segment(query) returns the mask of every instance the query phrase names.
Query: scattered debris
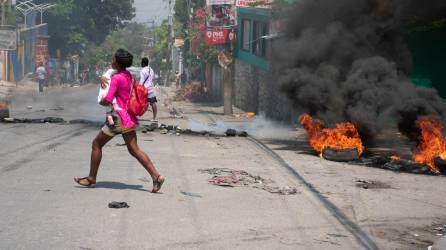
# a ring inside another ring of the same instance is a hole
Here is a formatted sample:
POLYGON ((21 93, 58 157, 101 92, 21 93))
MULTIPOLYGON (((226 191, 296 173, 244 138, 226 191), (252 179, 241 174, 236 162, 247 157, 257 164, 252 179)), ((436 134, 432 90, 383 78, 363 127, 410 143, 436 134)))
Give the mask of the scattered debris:
POLYGON ((158 129, 158 124, 156 123, 152 123, 149 125, 145 125, 144 127, 145 131, 149 131, 151 132, 157 129, 158 129))
POLYGON ((63 118, 55 117, 47 117, 45 118, 37 118, 32 119, 28 118, 5 118, 0 120, 1 121, 8 123, 31 123, 35 124, 40 123, 65 123, 65 121, 63 118))
POLYGON ((360 179, 356 181, 356 186, 365 189, 390 189, 391 187, 391 186, 383 182, 372 180, 362 180, 360 179))
POLYGON ((208 169, 202 169, 198 171, 209 174, 214 176, 208 180, 211 184, 224 187, 250 187, 254 188, 261 189, 274 194, 287 195, 292 195, 297 194, 297 189, 289 186, 281 187, 274 186, 274 181, 262 178, 263 177, 253 175, 245 171, 234 170, 226 168, 212 168, 208 169))
POLYGON ((237 135, 237 131, 234 129, 227 129, 226 133, 225 131, 226 136, 231 137, 233 137, 237 135))
POLYGON ((72 124, 81 124, 88 125, 96 127, 102 127, 104 124, 104 122, 96 121, 87 120, 83 119, 74 119, 76 120, 71 120, 67 123, 72 124))
POLYGON ((417 163, 413 161, 404 159, 400 160, 392 160, 385 156, 374 156, 372 157, 363 157, 358 161, 353 162, 356 165, 364 165, 368 167, 371 167, 383 169, 399 172, 403 172, 416 174, 435 175, 439 175, 434 172, 426 165, 417 163))
POLYGON ((60 106, 61 107, 52 108, 48 110, 55 111, 61 111, 65 110, 64 107, 60 106))
POLYGON ((434 162, 435 166, 437 166, 441 174, 446 174, 446 160, 445 160, 440 157, 436 157, 435 159, 434 157, 434 162))
POLYGON ((108 205, 109 208, 114 208, 118 209, 123 208, 129 208, 130 206, 125 202, 120 202, 112 201, 114 202, 110 202, 108 205))
POLYGON ((211 100, 211 97, 201 85, 199 82, 193 82, 190 84, 188 84, 183 88, 177 91, 175 97, 172 99, 175 101, 182 101, 201 102, 207 102, 211 100))
POLYGON ((181 191, 180 193, 186 196, 188 196, 198 198, 202 198, 202 197, 201 195, 189 192, 187 192, 181 191))
POLYGON ((241 131, 243 132, 239 132, 238 135, 240 137, 248 137, 248 133, 245 131, 241 131))

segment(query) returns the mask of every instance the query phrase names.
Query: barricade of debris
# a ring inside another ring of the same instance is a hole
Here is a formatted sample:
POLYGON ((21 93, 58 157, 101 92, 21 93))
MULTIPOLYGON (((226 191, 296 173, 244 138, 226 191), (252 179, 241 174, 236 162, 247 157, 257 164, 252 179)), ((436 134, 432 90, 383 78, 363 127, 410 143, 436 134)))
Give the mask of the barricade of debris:
POLYGON ((237 136, 242 137, 247 137, 248 133, 245 131, 238 131, 234 129, 229 129, 223 134, 219 134, 212 131, 196 131, 189 129, 183 129, 178 126, 174 125, 170 125, 154 123, 150 123, 152 124, 142 126, 142 133, 154 132, 157 131, 162 134, 174 134, 178 136, 183 135, 192 135, 209 136, 213 136, 217 137, 222 136, 233 137, 237 136))
POLYGON ((249 187, 259 189, 261 189, 270 193, 284 195, 293 195, 298 193, 296 188, 287 186, 282 187, 274 186, 275 182, 269 179, 265 179, 259 176, 256 176, 242 170, 234 170, 226 168, 211 168, 207 169, 201 169, 197 171, 209 174, 214 176, 209 179, 209 183, 219 186, 226 187, 249 187))
POLYGON ((78 119, 67 121, 62 118, 58 117, 33 118, 18 118, 9 117, 5 118, 0 118, 0 123, 15 123, 36 124, 41 124, 48 123, 65 125, 80 124, 87 125, 95 127, 100 127, 104 125, 104 122, 87 120, 83 119, 78 119))
MULTIPOLYGON (((363 165, 368 167, 379 168, 393 171, 398 172, 403 172, 415 174, 438 175, 430 169, 427 165, 423 164, 417 163, 411 160, 399 159, 393 159, 387 156, 373 156, 371 157, 363 157, 358 161, 350 162, 353 164, 358 165, 363 165)), ((442 167, 442 173, 444 174, 445 172, 442 167)))
POLYGON ((206 102, 211 101, 211 98, 206 91, 199 82, 193 82, 189 84, 177 91, 175 97, 174 96, 174 101, 182 101, 201 102, 206 102))

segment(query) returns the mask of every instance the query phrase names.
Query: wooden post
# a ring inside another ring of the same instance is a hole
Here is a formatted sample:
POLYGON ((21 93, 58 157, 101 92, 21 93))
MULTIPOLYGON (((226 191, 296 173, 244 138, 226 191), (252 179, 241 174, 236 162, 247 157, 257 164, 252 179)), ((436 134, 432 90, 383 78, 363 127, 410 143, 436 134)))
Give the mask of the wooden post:
POLYGON ((232 65, 223 70, 224 74, 224 87, 223 85, 224 91, 223 89, 224 95, 224 114, 227 115, 232 115, 233 113, 232 105, 233 105, 232 101, 233 81, 232 72, 233 74, 233 69, 232 65))

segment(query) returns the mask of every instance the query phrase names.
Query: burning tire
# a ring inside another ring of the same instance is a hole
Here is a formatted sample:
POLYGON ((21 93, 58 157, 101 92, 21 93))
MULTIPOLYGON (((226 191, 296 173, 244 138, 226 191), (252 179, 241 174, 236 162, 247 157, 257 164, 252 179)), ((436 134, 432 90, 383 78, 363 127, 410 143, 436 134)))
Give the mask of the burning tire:
POLYGON ((0 119, 8 118, 10 115, 8 107, 9 106, 5 103, 0 103, 0 119))
POLYGON ((339 162, 345 162, 359 160, 359 154, 357 150, 358 149, 335 149, 325 148, 322 153, 322 157, 327 160, 339 162))
POLYGON ((438 167, 441 174, 446 175, 446 160, 444 160, 440 157, 436 157, 434 160, 434 164, 438 167))

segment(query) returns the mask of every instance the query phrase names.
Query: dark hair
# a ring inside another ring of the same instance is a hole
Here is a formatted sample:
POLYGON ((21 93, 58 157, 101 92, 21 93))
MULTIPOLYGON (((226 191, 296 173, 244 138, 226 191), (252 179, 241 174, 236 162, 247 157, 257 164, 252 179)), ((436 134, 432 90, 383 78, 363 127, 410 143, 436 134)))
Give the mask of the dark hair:
POLYGON ((147 57, 143 57, 145 58, 142 58, 141 63, 141 67, 145 67, 149 65, 149 59, 147 57))
POLYGON ((118 49, 115 53, 114 55, 116 60, 116 62, 120 68, 125 69, 129 67, 133 64, 133 55, 129 52, 123 49, 118 49))

